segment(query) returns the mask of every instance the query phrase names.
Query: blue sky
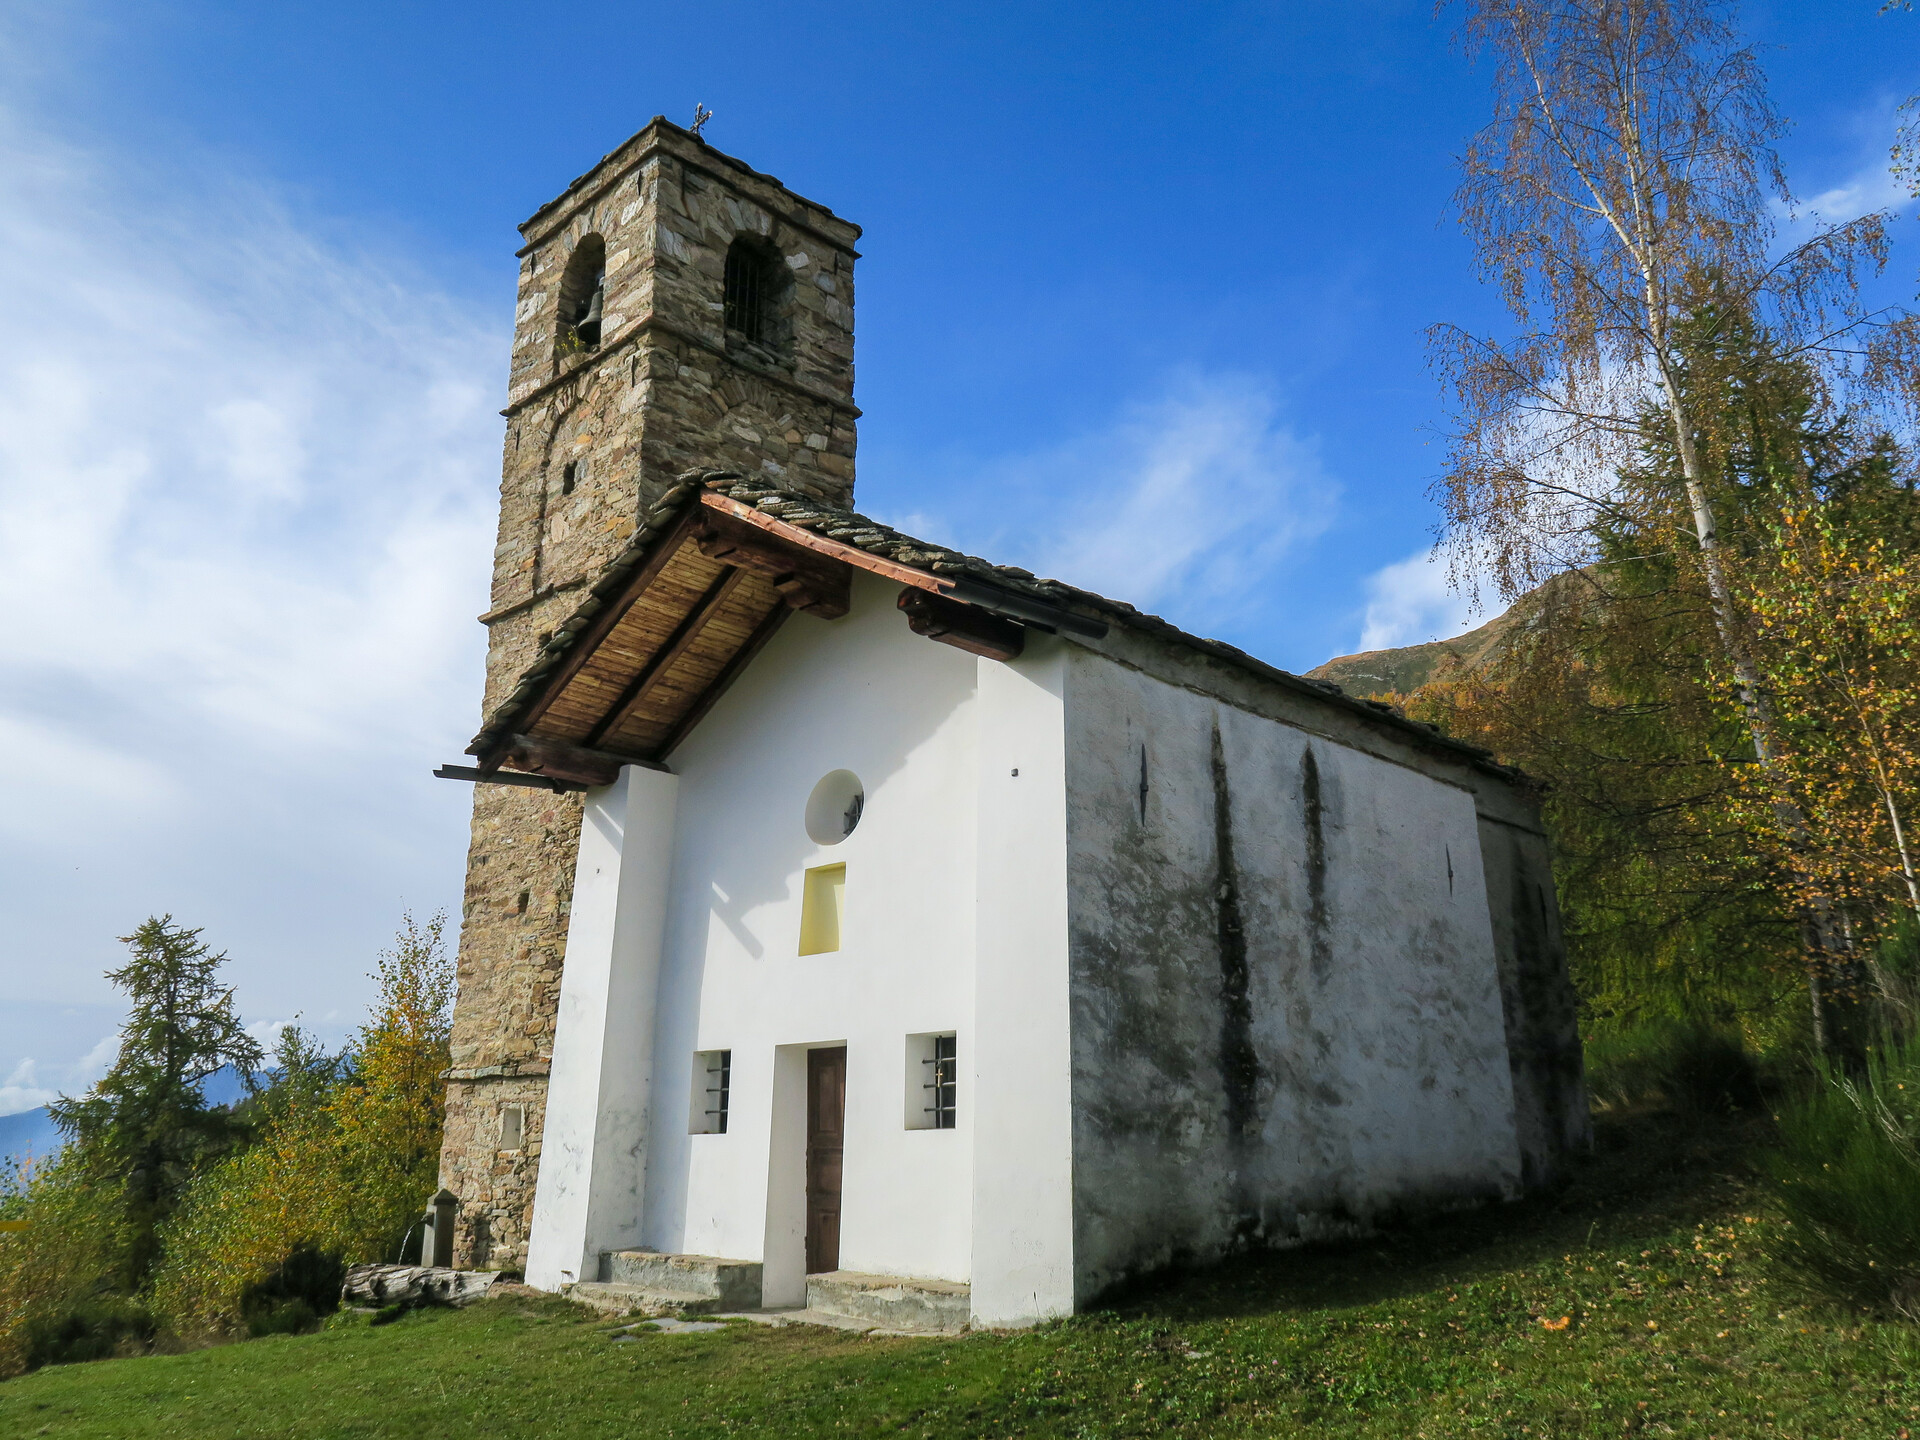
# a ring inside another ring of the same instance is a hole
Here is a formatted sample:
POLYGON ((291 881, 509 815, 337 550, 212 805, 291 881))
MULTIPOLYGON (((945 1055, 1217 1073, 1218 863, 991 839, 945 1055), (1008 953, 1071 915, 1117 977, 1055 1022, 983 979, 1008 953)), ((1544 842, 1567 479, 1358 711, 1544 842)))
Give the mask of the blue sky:
MULTIPOLYGON (((370 962, 405 907, 458 910, 468 792, 428 777, 473 731, 518 221, 657 112, 683 122, 704 101, 712 142, 865 226, 858 301, 861 508, 932 537, 1122 596, 1295 669, 1368 644, 1411 643, 1475 623, 1428 563, 1440 414, 1420 335, 1435 320, 1498 325, 1447 210, 1456 153, 1487 112, 1486 82, 1459 58, 1425 0, 1162 6, 639 5, 86 3, 0 10, 0 592, 11 620, 0 640, 0 867, 11 918, 0 956, 0 1114, 85 1081, 108 1052, 118 1006, 98 976, 141 917, 168 909, 231 951, 242 1010, 263 1027, 298 1014, 337 1039, 365 1003, 370 962)), ((1837 217, 1895 201, 1884 165, 1895 103, 1920 86, 1920 17, 1878 14, 1877 0, 1800 0, 1745 8, 1793 131, 1783 147, 1795 188, 1837 217)), ((1889 293, 1909 299, 1919 267, 1910 245, 1897 255, 1889 293)))

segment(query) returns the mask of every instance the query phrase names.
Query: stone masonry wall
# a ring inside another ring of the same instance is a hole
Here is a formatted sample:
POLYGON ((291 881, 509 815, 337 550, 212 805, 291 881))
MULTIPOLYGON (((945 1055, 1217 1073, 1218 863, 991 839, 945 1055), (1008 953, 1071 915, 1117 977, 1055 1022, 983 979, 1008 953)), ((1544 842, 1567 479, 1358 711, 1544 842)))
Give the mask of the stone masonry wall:
MULTIPOLYGON (((853 405, 852 269, 859 229, 657 118, 524 225, 491 603, 484 714, 492 711, 579 601, 579 593, 625 545, 643 511, 686 469, 717 466, 770 477, 786 487, 842 504, 851 503, 857 410, 853 405), (782 346, 748 346, 724 329, 724 273, 727 248, 743 234, 770 248, 794 277, 782 346), (560 282, 575 248, 590 234, 605 243, 606 285, 601 344, 583 352, 559 343, 560 282)), ((579 795, 477 785, 465 896, 441 1180, 462 1201, 455 1264, 516 1270, 525 1262, 581 813, 579 795), (515 1107, 523 1116, 521 1145, 507 1149, 503 1113, 515 1107)))

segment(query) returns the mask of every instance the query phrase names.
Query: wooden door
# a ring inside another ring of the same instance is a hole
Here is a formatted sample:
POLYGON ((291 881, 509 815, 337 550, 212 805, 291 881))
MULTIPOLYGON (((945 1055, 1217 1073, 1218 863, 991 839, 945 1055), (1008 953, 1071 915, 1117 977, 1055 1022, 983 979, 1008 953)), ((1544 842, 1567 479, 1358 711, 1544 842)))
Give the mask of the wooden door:
POLYGON ((846 1048, 809 1050, 808 1064, 807 1200, 806 1269, 809 1274, 838 1270, 844 1135, 846 1048))

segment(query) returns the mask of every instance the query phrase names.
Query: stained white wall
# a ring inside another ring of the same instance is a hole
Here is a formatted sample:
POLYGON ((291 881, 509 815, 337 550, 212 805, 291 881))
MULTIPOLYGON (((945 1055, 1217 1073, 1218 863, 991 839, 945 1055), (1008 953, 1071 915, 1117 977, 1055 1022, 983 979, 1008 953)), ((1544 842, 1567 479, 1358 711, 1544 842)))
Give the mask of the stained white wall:
POLYGON ((1511 1082, 1474 799, 1465 789, 1074 649, 1067 672, 1067 799, 1072 905, 1072 1062, 1076 1288, 1082 1299, 1142 1269, 1221 1254, 1239 1243, 1270 1243, 1337 1230, 1396 1209, 1515 1194, 1519 1178, 1511 1082), (1235 1019, 1223 955, 1235 917, 1245 952, 1244 1007, 1235 1019), (1308 750, 1318 771, 1320 843, 1310 840, 1308 750))
POLYGON ((804 1216, 800 1159, 805 1046, 846 1044, 848 1064, 840 1265, 847 1270, 969 1280, 975 1074, 976 669, 975 657, 913 635, 896 606, 897 585, 856 575, 849 615, 834 622, 794 615, 673 756, 679 795, 655 1043, 654 1109, 644 1242, 663 1251, 766 1260, 770 1300, 797 1300, 798 1228, 804 1216), (902 1093, 906 1035, 954 1030, 961 1058, 958 1129, 907 1130, 902 1093), (838 953, 798 956, 803 870, 829 862, 847 864, 845 928, 838 953), (855 833, 837 846, 815 845, 803 826, 807 797, 823 774, 845 767, 865 782, 866 808, 855 833), (732 1049, 731 1118, 726 1135, 687 1135, 693 1051, 732 1049))
POLYGON ((630 771, 623 801, 594 797, 630 838, 614 844, 593 824, 583 844, 529 1273, 590 1272, 599 1244, 764 1260, 769 1304, 803 1298, 805 1074, 809 1047, 846 1045, 848 1056, 840 1267, 972 1282, 975 1322, 1006 1326, 1065 1313, 1124 1276, 1180 1259, 1336 1230, 1398 1208, 1514 1193, 1518 1178, 1513 1097, 1474 796, 1462 787, 1036 633, 1018 662, 987 662, 911 634, 890 583, 857 576, 846 618, 793 617, 676 754, 669 779, 630 771), (959 1128, 949 1132, 906 1125, 905 1037, 946 1030, 960 1038, 959 1128), (804 870, 832 862, 847 865, 843 947, 832 954, 798 955, 804 870), (865 782, 866 809, 853 836, 829 847, 807 837, 805 804, 820 777, 843 768, 865 782), (695 1052, 733 1051, 728 1133, 690 1135, 695 1052), (633 969, 593 958, 618 953, 645 910, 659 935, 657 985, 639 994, 633 969), (1318 771, 1319 842, 1310 839, 1308 753, 1318 771), (1244 946, 1239 982, 1222 956, 1244 946))

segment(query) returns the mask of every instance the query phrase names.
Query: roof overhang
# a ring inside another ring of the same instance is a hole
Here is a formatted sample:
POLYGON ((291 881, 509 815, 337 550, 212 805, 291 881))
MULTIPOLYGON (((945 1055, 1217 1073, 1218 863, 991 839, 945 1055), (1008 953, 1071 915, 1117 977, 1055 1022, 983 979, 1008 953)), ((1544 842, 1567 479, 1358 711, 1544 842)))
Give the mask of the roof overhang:
POLYGON ((611 783, 625 764, 661 766, 792 613, 830 620, 847 614, 852 574, 861 571, 902 585, 899 607, 916 634, 1002 661, 1020 654, 1028 627, 1099 637, 1105 623, 966 576, 944 576, 876 554, 774 517, 716 490, 703 488, 610 591, 526 696, 470 747, 476 767, 443 767, 444 777, 565 789, 611 783))

